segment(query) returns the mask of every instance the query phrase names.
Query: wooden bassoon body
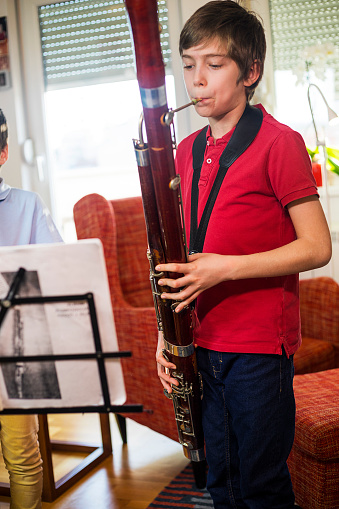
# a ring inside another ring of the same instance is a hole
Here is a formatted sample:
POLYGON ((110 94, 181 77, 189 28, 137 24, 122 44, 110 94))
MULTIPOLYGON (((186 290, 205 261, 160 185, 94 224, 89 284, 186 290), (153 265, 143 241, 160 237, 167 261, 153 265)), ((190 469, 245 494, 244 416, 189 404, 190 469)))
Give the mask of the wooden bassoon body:
MULTIPOLYGON (((156 0, 124 0, 127 10, 133 35, 138 83, 143 107, 143 121, 147 136, 147 145, 143 140, 141 124, 140 129, 140 139, 134 143, 139 173, 149 249, 150 276, 159 330, 163 331, 165 347, 164 355, 176 365, 176 370, 170 374, 179 381, 179 386, 172 386, 171 398, 173 402, 179 437, 185 456, 192 461, 196 484, 202 488, 205 484, 205 465, 204 442, 201 418, 201 389, 193 340, 193 311, 189 306, 179 313, 175 312, 176 302, 161 299, 161 293, 171 289, 159 287, 158 281, 162 274, 156 273, 154 268, 158 263, 187 262, 187 254, 180 201, 180 178, 176 173, 174 161, 171 128, 163 121, 168 109, 165 85, 165 72, 160 43, 159 25, 156 0)), ((166 274, 173 279, 178 274, 166 274)))

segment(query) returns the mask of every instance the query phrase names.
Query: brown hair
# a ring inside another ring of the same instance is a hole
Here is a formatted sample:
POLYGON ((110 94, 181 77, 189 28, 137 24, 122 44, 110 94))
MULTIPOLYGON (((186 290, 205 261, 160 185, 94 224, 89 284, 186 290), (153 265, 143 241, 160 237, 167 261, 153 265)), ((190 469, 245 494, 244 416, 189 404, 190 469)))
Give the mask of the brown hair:
POLYGON ((215 39, 219 40, 221 45, 226 46, 227 56, 237 63, 239 70, 239 81, 248 77, 252 65, 255 61, 259 67, 260 74, 256 82, 246 88, 247 101, 253 96, 254 90, 262 78, 266 51, 266 41, 263 27, 261 22, 255 13, 248 11, 233 0, 214 0, 207 3, 196 11, 186 22, 181 32, 179 43, 179 51, 181 56, 185 50, 190 48, 215 39))

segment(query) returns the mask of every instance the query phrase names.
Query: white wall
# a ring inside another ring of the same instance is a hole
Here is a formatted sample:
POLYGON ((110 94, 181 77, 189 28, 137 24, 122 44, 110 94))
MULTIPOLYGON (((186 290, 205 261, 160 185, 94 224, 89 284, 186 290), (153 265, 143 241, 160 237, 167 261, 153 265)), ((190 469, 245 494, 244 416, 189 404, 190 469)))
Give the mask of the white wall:
MULTIPOLYGON (((176 97, 178 106, 186 104, 189 99, 186 92, 182 75, 182 64, 179 56, 178 47, 180 32, 186 20, 200 7, 206 3, 206 0, 168 0, 170 39, 172 51, 172 66, 175 79, 176 97)), ((206 125, 206 119, 203 119, 196 114, 194 108, 190 107, 178 113, 177 124, 177 130, 176 134, 178 143, 189 134, 197 130, 206 125)))
POLYGON ((26 136, 23 96, 22 78, 20 66, 20 61, 19 44, 16 17, 16 4, 15 0, 0 0, 0 16, 6 16, 7 20, 10 66, 10 74, 11 84, 10 88, 2 91, 0 88, 0 106, 6 116, 9 128, 9 159, 2 169, 1 174, 9 185, 19 187, 29 187, 29 169, 23 162, 21 152, 21 148, 26 136))
POLYGON ((265 32, 266 42, 267 47, 266 50, 266 55, 264 69, 264 74, 262 80, 252 101, 252 103, 262 103, 268 112, 274 115, 275 109, 275 104, 273 58, 273 52, 271 30, 270 23, 269 4, 269 0, 248 0, 249 8, 253 11, 258 14, 262 21, 265 32))

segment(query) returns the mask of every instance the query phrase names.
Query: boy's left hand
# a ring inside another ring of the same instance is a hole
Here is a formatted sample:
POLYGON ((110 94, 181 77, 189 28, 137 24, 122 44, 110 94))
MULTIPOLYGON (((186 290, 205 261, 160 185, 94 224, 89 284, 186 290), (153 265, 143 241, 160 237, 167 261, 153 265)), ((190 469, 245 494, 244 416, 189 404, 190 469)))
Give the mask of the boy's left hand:
POLYGON ((226 257, 222 255, 206 253, 199 253, 188 256, 188 263, 175 263, 161 264, 155 267, 157 271, 169 272, 183 274, 178 279, 162 278, 158 282, 160 286, 167 286, 178 290, 178 292, 172 293, 162 293, 161 297, 165 299, 170 299, 181 302, 176 308, 176 312, 180 312, 183 308, 195 300, 198 295, 205 290, 216 285, 225 280, 225 258, 233 258, 231 257, 226 257))

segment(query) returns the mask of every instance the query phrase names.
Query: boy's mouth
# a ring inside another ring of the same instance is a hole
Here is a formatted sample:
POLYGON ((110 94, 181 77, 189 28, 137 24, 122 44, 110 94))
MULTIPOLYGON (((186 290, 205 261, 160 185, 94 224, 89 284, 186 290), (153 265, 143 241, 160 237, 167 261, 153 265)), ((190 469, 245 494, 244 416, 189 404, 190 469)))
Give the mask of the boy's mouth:
POLYGON ((209 97, 205 97, 200 99, 199 103, 198 103, 195 105, 199 108, 200 107, 206 106, 210 104, 210 99, 209 97))
POLYGON ((196 98, 195 97, 194 102, 195 105, 199 103, 202 103, 208 99, 209 98, 202 97, 198 97, 200 98, 196 98))

